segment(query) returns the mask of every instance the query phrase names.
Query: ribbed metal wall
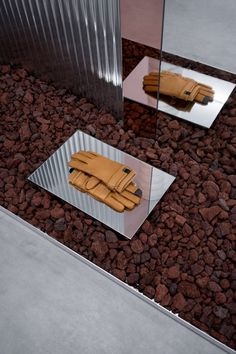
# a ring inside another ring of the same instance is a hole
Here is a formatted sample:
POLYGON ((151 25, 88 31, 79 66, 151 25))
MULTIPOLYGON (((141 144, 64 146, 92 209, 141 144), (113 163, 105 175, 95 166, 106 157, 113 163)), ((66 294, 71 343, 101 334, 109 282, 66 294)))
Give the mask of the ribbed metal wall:
POLYGON ((122 66, 119 0, 0 0, 0 62, 22 63, 25 67, 45 75, 61 86, 70 89, 75 93, 91 99, 100 106, 120 117, 122 109, 122 66))

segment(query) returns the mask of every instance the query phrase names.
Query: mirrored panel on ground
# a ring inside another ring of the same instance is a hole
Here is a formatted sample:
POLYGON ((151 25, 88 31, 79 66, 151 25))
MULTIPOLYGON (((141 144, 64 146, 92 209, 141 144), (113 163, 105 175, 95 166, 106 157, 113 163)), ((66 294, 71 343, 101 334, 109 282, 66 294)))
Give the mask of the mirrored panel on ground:
MULTIPOLYGON (((207 85, 211 87, 214 92, 212 101, 204 104, 196 101, 192 102, 174 98, 160 93, 159 98, 158 109, 171 115, 176 116, 192 123, 208 128, 210 128, 220 111, 223 107, 235 87, 235 85, 230 82, 212 77, 208 75, 202 74, 195 71, 161 61, 161 73, 166 71, 172 74, 180 74, 182 77, 195 80, 203 85, 207 85)), ((138 87, 136 91, 131 93, 133 94, 127 97, 151 107, 155 108, 157 104, 157 98, 154 96, 146 93, 140 85, 143 79, 143 76, 156 66, 156 59, 145 57, 127 78, 124 83, 124 89, 131 92, 131 87, 138 87)))
POLYGON ((70 138, 28 178, 31 181, 67 202, 117 231, 121 234, 131 239, 167 190, 176 178, 131 156, 96 139, 80 131, 78 131, 70 138), (128 166, 136 172, 134 181, 142 191, 142 196, 140 204, 132 210, 126 210, 121 213, 118 212, 87 194, 83 193, 76 189, 68 183, 69 170, 68 165, 72 154, 81 150, 92 151, 100 154, 110 159, 121 163, 128 166))

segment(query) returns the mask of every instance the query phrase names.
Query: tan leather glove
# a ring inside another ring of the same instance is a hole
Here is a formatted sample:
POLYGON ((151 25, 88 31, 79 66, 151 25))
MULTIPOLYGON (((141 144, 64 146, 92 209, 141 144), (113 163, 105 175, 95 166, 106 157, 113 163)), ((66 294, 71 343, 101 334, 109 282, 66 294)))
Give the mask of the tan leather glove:
MULTIPOLYGON (((135 175, 134 171, 129 169, 129 167, 120 163, 111 160, 96 153, 89 151, 81 151, 72 155, 71 160, 68 164, 71 167, 95 177, 101 181, 110 189, 114 191, 121 192, 128 186, 135 175)), ((89 189, 93 187, 94 180, 89 181, 89 189)))
MULTIPOLYGON (((203 104, 207 104, 208 102, 213 101, 214 94, 214 90, 210 86, 200 83, 199 83, 192 79, 184 77, 180 74, 174 73, 168 71, 164 71, 160 73, 160 93, 166 95, 178 98, 187 101, 195 101, 203 104)), ((143 88, 146 93, 150 93, 157 92, 159 81, 159 76, 157 72, 152 72, 148 75, 144 76, 143 81, 143 88)))
POLYGON ((89 175, 81 171, 74 170, 68 175, 69 183, 82 192, 86 192, 96 199, 104 203, 113 209, 119 212, 123 212, 126 208, 132 210, 135 206, 139 204, 142 194, 141 190, 132 182, 128 185, 124 191, 120 193, 112 191, 102 182, 95 177, 89 175))

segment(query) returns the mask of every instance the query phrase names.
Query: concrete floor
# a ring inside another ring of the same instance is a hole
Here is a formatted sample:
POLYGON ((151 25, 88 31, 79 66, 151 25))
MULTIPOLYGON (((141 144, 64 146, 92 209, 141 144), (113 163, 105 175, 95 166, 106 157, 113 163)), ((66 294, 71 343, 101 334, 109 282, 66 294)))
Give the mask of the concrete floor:
POLYGON ((171 354, 209 354, 234 353, 230 349, 194 328, 111 276, 41 232, 5 210, 0 208, 0 349, 0 354, 88 354, 156 353, 171 354))

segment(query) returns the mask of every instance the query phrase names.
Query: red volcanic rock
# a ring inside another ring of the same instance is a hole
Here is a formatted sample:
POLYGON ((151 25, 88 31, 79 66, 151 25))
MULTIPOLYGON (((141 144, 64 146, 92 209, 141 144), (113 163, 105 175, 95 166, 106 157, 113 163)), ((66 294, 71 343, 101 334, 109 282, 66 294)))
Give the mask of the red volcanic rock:
POLYGON ((67 226, 66 224, 66 220, 64 218, 61 218, 57 219, 54 225, 54 229, 57 231, 65 231, 67 226))
POLYGON ((3 74, 9 73, 11 69, 10 65, 1 65, 0 68, 0 72, 3 74))
POLYGON ((39 220, 44 220, 50 217, 50 211, 48 210, 40 209, 42 210, 37 210, 37 213, 36 211, 35 217, 39 220))
POLYGON ((21 140, 22 141, 28 140, 31 136, 31 133, 30 128, 28 122, 26 122, 22 124, 19 130, 19 132, 21 140))
POLYGON ((171 120, 168 125, 169 128, 174 130, 178 130, 180 127, 180 125, 178 121, 176 120, 171 120))
POLYGON ((236 175, 230 175, 229 177, 228 175, 228 180, 229 180, 233 187, 236 187, 236 175))
POLYGON ((181 293, 177 293, 173 298, 172 304, 174 309, 178 311, 182 311, 185 307, 187 304, 187 303, 184 297, 181 293))
POLYGON ((181 226, 183 226, 187 220, 183 216, 179 215, 178 214, 175 218, 176 223, 181 226))
POLYGON ((186 281, 181 281, 178 285, 178 289, 180 293, 181 293, 185 296, 191 298, 196 298, 200 296, 200 293, 196 285, 193 283, 186 281))
POLYGON ((179 265, 175 265, 171 267, 170 267, 167 272, 167 277, 170 279, 174 279, 178 278, 180 274, 179 265))
POLYGON ((191 272, 193 276, 195 276, 199 274, 204 270, 204 266, 201 265, 197 263, 196 263, 192 265, 191 266, 191 272))
POLYGON ((55 219, 58 219, 64 217, 64 210, 63 208, 55 207, 55 208, 51 210, 51 217, 55 219))
POLYGON ((156 234, 153 234, 149 236, 147 240, 148 243, 150 247, 152 247, 156 245, 157 244, 157 240, 158 238, 156 234))
POLYGON ((213 312, 217 317, 221 319, 225 319, 227 316, 229 311, 227 311, 229 310, 221 306, 217 306, 213 308, 213 312))
POLYGON ((106 240, 108 243, 112 243, 117 242, 118 239, 116 235, 113 231, 109 230, 108 229, 105 233, 106 240))
POLYGON ((213 201, 218 200, 218 197, 220 189, 219 188, 217 184, 212 181, 207 181, 203 183, 203 189, 209 199, 209 200, 213 201))
POLYGON ((119 279, 123 281, 125 281, 126 277, 126 274, 124 270, 117 269, 113 269, 112 274, 119 279))
POLYGON ((159 302, 163 300, 164 298, 168 293, 168 288, 163 284, 159 284, 156 288, 155 297, 155 301, 159 302))
POLYGON ((153 298, 155 294, 155 289, 151 286, 149 285, 145 287, 143 291, 144 295, 145 295, 150 298, 153 298))
POLYGON ((209 277, 201 277, 196 279, 196 284, 201 288, 206 288, 209 282, 209 277))
POLYGON ((127 280, 128 284, 133 285, 138 282, 139 278, 139 274, 137 273, 131 273, 127 278, 127 280))
POLYGON ((91 246, 91 250, 94 252, 95 256, 101 260, 103 260, 105 257, 108 251, 108 247, 106 243, 103 241, 94 241, 91 246))
POLYGON ((29 91, 27 91, 23 99, 25 102, 31 104, 32 103, 34 99, 32 93, 29 91))
POLYGON ((42 203, 42 199, 41 195, 34 195, 31 201, 31 204, 37 207, 41 205, 42 203))
POLYGON ((207 222, 211 222, 221 211, 222 213, 222 209, 218 206, 214 206, 207 208, 203 208, 199 210, 200 214, 202 215, 203 219, 209 221, 207 222))
POLYGON ((220 292, 217 292, 215 297, 215 301, 217 305, 223 304, 226 303, 227 299, 224 293, 220 292))
POLYGON ((143 246, 142 242, 138 239, 137 240, 131 241, 131 247, 132 251, 139 254, 143 252, 143 246))
POLYGON ((8 104, 8 96, 9 96, 7 92, 4 92, 4 93, 0 95, 0 103, 5 105, 8 104))
POLYGON ((100 124, 105 125, 112 125, 116 124, 116 120, 112 115, 108 114, 104 114, 100 119, 100 121, 99 119, 100 124))
POLYGON ((227 279, 223 279, 220 281, 220 285, 222 289, 228 289, 230 287, 230 283, 227 279))
POLYGON ((210 281, 208 284, 209 291, 210 290, 213 292, 218 292, 222 291, 221 287, 215 282, 214 281, 210 281))
POLYGON ((125 269, 127 266, 128 260, 124 252, 122 251, 120 252, 119 252, 116 258, 116 267, 120 269, 125 269))

